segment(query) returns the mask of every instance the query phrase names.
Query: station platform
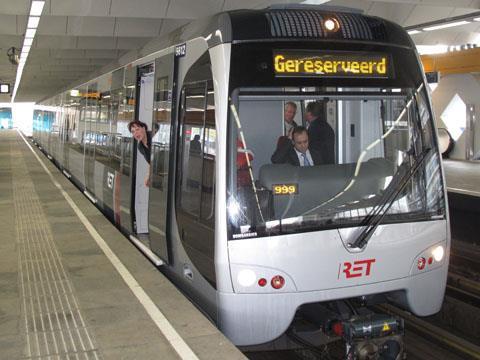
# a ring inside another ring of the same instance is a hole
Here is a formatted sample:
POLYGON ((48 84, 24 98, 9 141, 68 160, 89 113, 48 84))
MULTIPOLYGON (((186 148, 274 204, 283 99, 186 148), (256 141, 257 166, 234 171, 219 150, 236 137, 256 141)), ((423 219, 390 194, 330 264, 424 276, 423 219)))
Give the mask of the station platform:
POLYGON ((32 147, 15 131, 0 130, 0 359, 228 359, 244 359, 243 354, 169 282, 154 265, 149 262, 58 170, 38 149, 32 147))
POLYGON ((448 192, 456 193, 471 196, 480 197, 480 161, 465 161, 444 159, 443 162, 448 192))

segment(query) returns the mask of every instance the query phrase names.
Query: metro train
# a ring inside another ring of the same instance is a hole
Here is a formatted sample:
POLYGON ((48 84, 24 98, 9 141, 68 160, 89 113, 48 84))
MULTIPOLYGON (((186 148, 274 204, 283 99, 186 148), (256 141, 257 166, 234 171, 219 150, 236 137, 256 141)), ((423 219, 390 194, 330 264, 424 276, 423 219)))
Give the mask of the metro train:
POLYGON ((383 299, 423 317, 439 312, 445 291, 450 248, 450 237, 446 189, 428 87, 414 43, 399 25, 352 10, 313 6, 286 5, 257 10, 228 11, 184 26, 167 36, 148 43, 134 60, 126 55, 102 75, 43 101, 34 114, 33 140, 73 183, 179 287, 196 303, 235 345, 246 346, 271 342, 284 334, 300 309, 309 304, 322 304, 343 299, 383 299), (325 104, 322 116, 334 131, 334 162, 309 167, 270 163, 280 137, 285 136, 284 113, 287 101, 297 104, 296 123, 308 126, 303 116, 310 101, 325 104), (141 154, 126 125, 135 118, 147 124, 152 137, 150 166, 141 154), (150 187, 145 186, 143 178, 150 171, 150 187), (200 140, 200 150, 191 143, 200 140))

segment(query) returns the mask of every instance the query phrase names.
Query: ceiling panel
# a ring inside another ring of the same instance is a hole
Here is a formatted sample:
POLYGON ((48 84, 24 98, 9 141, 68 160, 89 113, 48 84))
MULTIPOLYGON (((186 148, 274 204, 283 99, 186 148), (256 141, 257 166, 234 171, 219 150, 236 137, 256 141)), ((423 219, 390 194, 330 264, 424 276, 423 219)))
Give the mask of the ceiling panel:
POLYGON ((159 35, 162 19, 149 19, 127 18, 118 18, 116 22, 115 31, 115 36, 130 37, 154 37, 159 35))
POLYGON ((126 50, 133 49, 144 46, 149 40, 150 42, 150 38, 144 38, 124 37, 117 37, 116 48, 126 50))
POLYGON ((194 18, 204 17, 221 11, 225 0, 205 0, 201 1, 181 0, 176 0, 171 2, 167 13, 167 17, 175 19, 177 18, 182 19, 187 18, 196 19, 194 18))
POLYGON ((164 19, 161 25, 160 36, 163 36, 176 29, 192 21, 191 19, 164 19))
POLYGON ((80 16, 107 16, 109 13, 110 0, 49 0, 44 11, 45 14, 55 15, 80 16))
POLYGON ((21 14, 25 15, 28 14, 30 5, 30 0, 3 0, 1 1, 0 2, 0 13, 3 14, 21 14))
POLYGON ((39 49, 76 49, 77 39, 76 37, 58 36, 44 35, 40 35, 36 37, 35 43, 35 47, 39 49))
POLYGON ((78 39, 77 46, 78 48, 87 49, 116 49, 116 41, 114 37, 79 37, 78 39))
POLYGON ((73 17, 68 17, 67 30, 68 35, 84 36, 113 36, 114 32, 115 22, 115 18, 101 17, 82 17, 77 16, 73 17))
POLYGON ((23 42, 23 36, 19 35, 0 35, 0 48, 4 49, 5 52, 8 49, 13 46, 18 48, 22 46, 23 42))
MULTIPOLYGON (((39 26, 37 32, 38 35, 63 35, 67 34, 67 16, 53 16, 43 15, 40 20, 39 26)), ((26 23, 23 27, 23 34, 26 27, 26 23)))
POLYGON ((20 35, 17 30, 17 16, 13 15, 0 14, 0 34, 9 35, 20 35))
POLYGON ((133 2, 130 0, 111 0, 110 15, 118 17, 126 17, 149 18, 160 18, 165 17, 167 10, 168 5, 172 0, 140 0, 133 2))
POLYGON ((367 11, 368 15, 376 16, 389 19, 395 22, 400 24, 404 23, 414 10, 416 5, 410 4, 406 4, 400 7, 396 4, 390 3, 375 2, 370 5, 368 12, 367 11))
POLYGON ((414 10, 402 25, 405 26, 409 26, 428 22, 452 16, 453 9, 452 7, 436 6, 429 6, 417 5, 414 10))
POLYGON ((118 57, 118 51, 116 50, 85 50, 85 56, 88 58, 114 58, 114 59, 118 57))

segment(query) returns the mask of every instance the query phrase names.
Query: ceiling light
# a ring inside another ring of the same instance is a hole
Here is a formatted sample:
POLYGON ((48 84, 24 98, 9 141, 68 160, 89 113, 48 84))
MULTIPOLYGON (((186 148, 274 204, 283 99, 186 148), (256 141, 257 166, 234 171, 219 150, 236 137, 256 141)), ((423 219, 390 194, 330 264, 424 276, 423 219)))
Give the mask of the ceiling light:
POLYGON ((36 29, 27 29, 25 34, 25 38, 34 38, 36 31, 36 29))
POLYGON ((448 50, 448 45, 440 44, 436 44, 438 45, 417 45, 416 48, 420 55, 439 54, 446 53, 448 50))
POLYGON ((31 5, 30 16, 40 16, 42 13, 45 2, 46 1, 40 0, 33 0, 31 5))
POLYGON ((25 38, 23 45, 26 46, 31 46, 33 42, 33 38, 25 38))
POLYGON ((421 33, 421 31, 419 30, 411 30, 407 32, 409 35, 413 35, 421 33))
POLYGON ((40 17, 36 16, 30 16, 28 20, 27 28, 32 28, 36 29, 37 28, 39 23, 40 17))
POLYGON ((458 26, 463 25, 470 23, 470 21, 456 21, 458 22, 454 22, 437 25, 432 26, 424 28, 422 29, 425 31, 431 31, 441 29, 458 26))
POLYGON ((473 20, 479 22, 480 22, 480 17, 476 17, 478 18, 474 18, 473 20))

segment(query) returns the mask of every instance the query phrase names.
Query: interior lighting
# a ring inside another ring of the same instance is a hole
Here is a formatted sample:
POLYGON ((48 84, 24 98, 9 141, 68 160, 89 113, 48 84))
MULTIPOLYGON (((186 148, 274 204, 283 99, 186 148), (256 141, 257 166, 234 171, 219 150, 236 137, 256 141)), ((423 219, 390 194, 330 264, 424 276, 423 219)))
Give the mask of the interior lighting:
POLYGON ((45 2, 46 1, 40 0, 33 0, 31 5, 30 16, 40 16, 42 13, 45 2))
POLYGON ((33 39, 36 33, 36 29, 27 29, 25 34, 25 38, 31 38, 33 39))
POLYGON ((434 256, 435 261, 439 262, 443 259, 444 255, 444 250, 443 246, 437 246, 432 252, 433 258, 434 256))
POLYGON ((480 17, 476 17, 478 18, 474 18, 473 20, 479 22, 480 22, 480 17))
POLYGON ((470 23, 470 21, 467 21, 463 20, 465 21, 460 21, 442 24, 432 26, 424 28, 422 29, 425 31, 430 31, 447 28, 463 25, 470 23))
POLYGON ((38 26, 40 19, 40 17, 38 16, 30 16, 28 20, 27 28, 32 29, 30 28, 36 29, 38 26))
POLYGON ((31 46, 33 42, 33 38, 25 38, 23 45, 26 46, 31 46))
POLYGON ((417 30, 411 30, 409 31, 406 32, 410 35, 413 35, 421 33, 423 31, 417 30))
POLYGON ((30 15, 28 19, 27 26, 25 34, 24 43, 20 57, 19 63, 16 74, 16 78, 12 94, 11 102, 14 103, 16 95, 22 76, 23 71, 26 63, 27 58, 33 42, 43 9, 45 4, 45 0, 32 0, 30 10, 30 15))

